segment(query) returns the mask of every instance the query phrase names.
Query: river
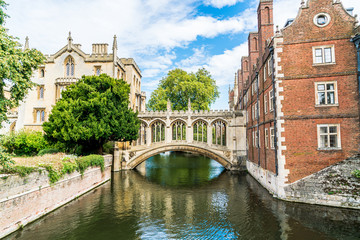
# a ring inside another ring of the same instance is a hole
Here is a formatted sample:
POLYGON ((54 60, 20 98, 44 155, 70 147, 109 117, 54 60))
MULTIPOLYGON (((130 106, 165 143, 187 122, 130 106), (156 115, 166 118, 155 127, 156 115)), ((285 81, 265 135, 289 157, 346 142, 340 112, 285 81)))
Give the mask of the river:
POLYGON ((111 181, 92 191, 9 236, 5 239, 49 239, 53 240, 60 239, 72 240, 79 239, 89 240, 94 239, 225 239, 263 240, 282 239, 316 240, 347 239, 351 240, 360 239, 360 211, 285 202, 273 198, 248 174, 234 174, 224 171, 223 167, 216 162, 205 157, 191 154, 176 152, 170 152, 152 157, 138 167, 136 171, 130 171, 114 173, 111 181))

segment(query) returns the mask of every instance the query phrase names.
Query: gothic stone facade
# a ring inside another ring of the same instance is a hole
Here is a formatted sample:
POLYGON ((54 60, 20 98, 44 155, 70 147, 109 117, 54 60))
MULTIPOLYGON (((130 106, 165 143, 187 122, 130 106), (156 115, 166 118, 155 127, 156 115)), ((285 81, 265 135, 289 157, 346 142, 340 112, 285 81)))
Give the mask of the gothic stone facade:
POLYGON ((247 110, 247 136, 248 156, 247 167, 250 173, 270 191, 281 198, 286 198, 286 187, 310 175, 359 153, 360 134, 359 121, 359 94, 356 47, 350 40, 359 32, 356 18, 347 11, 339 0, 314 0, 302 1, 297 17, 287 23, 283 29, 273 32, 273 0, 260 0, 258 11, 258 32, 249 33, 249 56, 242 57, 241 68, 236 77, 235 86, 230 96, 230 108, 247 110))
MULTIPOLYGON (((145 93, 141 91, 141 72, 133 58, 121 58, 117 57, 117 45, 116 36, 114 36, 114 40, 112 48, 112 53, 108 53, 108 44, 92 44, 92 54, 87 54, 82 51, 80 44, 74 44, 71 35, 69 34, 67 45, 54 54, 46 56, 46 60, 44 65, 34 72, 32 79, 38 86, 31 90, 24 101, 19 108, 18 118, 16 124, 16 130, 25 129, 42 130, 42 123, 47 120, 50 113, 57 100, 61 97, 61 93, 68 85, 76 82, 84 75, 98 75, 104 73, 112 77, 126 81, 130 86, 130 109, 141 111, 145 110, 145 93)), ((28 39, 25 45, 28 48, 28 39)))

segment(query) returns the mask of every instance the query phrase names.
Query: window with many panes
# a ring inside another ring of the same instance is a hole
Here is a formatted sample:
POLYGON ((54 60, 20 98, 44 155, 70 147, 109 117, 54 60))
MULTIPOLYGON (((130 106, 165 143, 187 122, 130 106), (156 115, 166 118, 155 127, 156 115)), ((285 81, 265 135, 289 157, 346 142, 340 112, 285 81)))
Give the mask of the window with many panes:
POLYGON ((341 148, 340 135, 340 125, 338 124, 325 124, 321 125, 317 125, 318 131, 318 145, 319 149, 337 149, 341 148))
POLYGON ((275 141, 275 132, 274 128, 270 128, 270 146, 273 150, 275 147, 275 143, 274 145, 275 141))
POLYGON ((328 64, 335 63, 335 59, 334 46, 332 45, 328 46, 313 47, 313 63, 316 64, 328 64))
POLYGON ((272 89, 269 93, 269 108, 270 112, 274 110, 274 101, 273 103, 274 99, 274 92, 272 89))
POLYGON ((266 114, 268 111, 268 103, 267 94, 264 94, 264 113, 266 114))
POLYGON ((41 123, 45 121, 45 109, 34 109, 34 122, 37 123, 41 123))
POLYGON ((269 141, 268 137, 269 139, 268 132, 268 128, 265 128, 265 147, 267 150, 269 146, 269 142, 267 141, 269 141))
POLYGON ((316 105, 333 105, 338 103, 337 96, 337 82, 319 82, 315 83, 316 94, 315 99, 316 97, 316 105))

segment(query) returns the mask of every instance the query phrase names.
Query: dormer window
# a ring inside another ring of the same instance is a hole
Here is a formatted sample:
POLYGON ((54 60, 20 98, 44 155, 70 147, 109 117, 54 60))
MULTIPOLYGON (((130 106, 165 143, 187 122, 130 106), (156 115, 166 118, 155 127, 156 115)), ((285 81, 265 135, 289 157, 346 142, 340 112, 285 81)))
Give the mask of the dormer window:
POLYGON ((74 76, 74 61, 72 57, 68 57, 66 61, 66 75, 67 77, 71 77, 74 76))

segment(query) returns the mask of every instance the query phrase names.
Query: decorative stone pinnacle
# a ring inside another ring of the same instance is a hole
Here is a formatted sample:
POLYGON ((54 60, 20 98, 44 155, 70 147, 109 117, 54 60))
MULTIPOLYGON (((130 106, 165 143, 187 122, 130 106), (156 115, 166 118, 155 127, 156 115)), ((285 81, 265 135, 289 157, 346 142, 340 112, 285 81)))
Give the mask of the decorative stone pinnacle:
POLYGON ((30 49, 29 48, 29 38, 30 37, 26 36, 25 41, 24 50, 30 49))
POLYGON ((113 50, 117 50, 118 49, 117 44, 117 37, 118 36, 114 35, 113 46, 113 50))
POLYGON ((301 6, 304 6, 305 4, 305 0, 301 0, 301 6))
POLYGON ((69 31, 68 42, 68 51, 72 50, 71 49, 72 42, 73 40, 71 36, 71 31, 69 31))
POLYGON ((276 33, 279 34, 280 32, 279 27, 280 26, 276 25, 276 33))

